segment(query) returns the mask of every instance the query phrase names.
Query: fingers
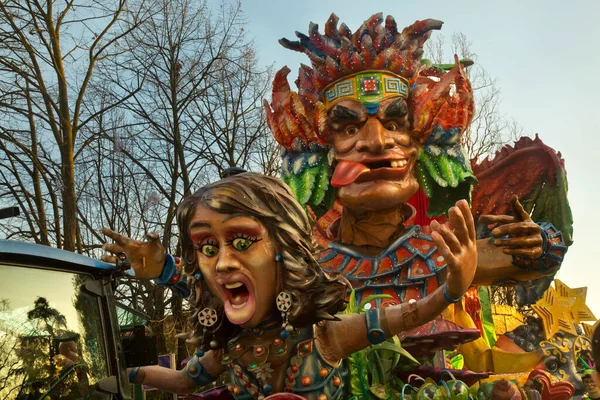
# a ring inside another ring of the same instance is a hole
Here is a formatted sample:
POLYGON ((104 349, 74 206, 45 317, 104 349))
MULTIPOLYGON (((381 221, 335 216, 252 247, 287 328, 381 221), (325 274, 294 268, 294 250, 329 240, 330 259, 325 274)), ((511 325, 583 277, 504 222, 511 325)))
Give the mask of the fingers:
POLYGON ((516 256, 521 256, 530 259, 537 259, 542 255, 542 251, 541 247, 534 247, 530 248, 514 248, 516 249, 508 248, 504 248, 503 251, 504 254, 516 256))
POLYGON ((467 201, 465 200, 461 200, 455 204, 461 212, 463 217, 467 230, 468 237, 473 241, 477 240, 476 239, 476 233, 474 219, 471 210, 467 201))
POLYGON ((517 219, 528 222, 532 220, 529 214, 524 209, 522 205, 519 201, 517 196, 513 195, 511 198, 511 205, 514 213, 517 219))
MULTIPOLYGON (((449 229, 447 225, 443 225, 438 223, 437 221, 434 221, 430 224, 433 231, 439 234, 443 241, 446 246, 448 247, 450 252, 457 254, 461 252, 461 243, 455 234, 449 229)), ((456 222, 462 222, 462 216, 459 217, 456 217, 457 221, 456 222), (460 218, 460 221, 457 219, 460 218)), ((456 213, 461 211, 455 211, 456 213)), ((455 223, 451 221, 454 224, 455 223)))
POLYGON ((519 247, 524 248, 542 246, 542 238, 538 234, 533 236, 519 237, 515 238, 501 239, 496 239, 494 242, 495 245, 499 247, 508 247, 515 248, 519 247))
POLYGON ((513 216, 505 215, 483 215, 477 220, 481 223, 488 225, 499 224, 506 224, 515 222, 515 218, 513 216))
POLYGON ((124 247, 119 244, 115 243, 107 243, 103 245, 103 249, 108 252, 115 254, 120 253, 124 253, 124 247))
POLYGON ((101 261, 112 264, 116 264, 116 257, 111 255, 105 255, 101 257, 101 261))
MULTIPOLYGON (((436 245, 440 253, 446 261, 448 265, 453 266, 458 264, 457 259, 450 250, 444 239, 440 233, 434 230, 431 235, 432 239, 436 245)), ((434 225, 433 223, 432 221, 432 225, 434 225)))
POLYGON ((148 233, 145 237, 146 240, 151 242, 155 241, 159 241, 160 239, 158 233, 154 232, 150 232, 152 233, 148 233))
POLYGON ((129 239, 129 238, 107 228, 103 228, 101 232, 110 238, 115 242, 119 244, 124 245, 129 239))
POLYGON ((514 223, 500 226, 495 228, 491 231, 491 235, 495 238, 497 238, 508 235, 514 237, 540 235, 540 226, 532 222, 516 222, 514 223))

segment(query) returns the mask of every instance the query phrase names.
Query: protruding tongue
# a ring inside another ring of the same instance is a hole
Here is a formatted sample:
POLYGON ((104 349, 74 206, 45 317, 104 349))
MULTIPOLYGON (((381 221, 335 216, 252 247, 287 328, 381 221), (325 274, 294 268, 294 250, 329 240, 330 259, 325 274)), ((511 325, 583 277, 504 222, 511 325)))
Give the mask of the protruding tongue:
POLYGON ((363 164, 358 162, 342 160, 336 165, 331 181, 332 186, 337 187, 341 187, 346 186, 354 182, 362 173, 371 170, 363 164))

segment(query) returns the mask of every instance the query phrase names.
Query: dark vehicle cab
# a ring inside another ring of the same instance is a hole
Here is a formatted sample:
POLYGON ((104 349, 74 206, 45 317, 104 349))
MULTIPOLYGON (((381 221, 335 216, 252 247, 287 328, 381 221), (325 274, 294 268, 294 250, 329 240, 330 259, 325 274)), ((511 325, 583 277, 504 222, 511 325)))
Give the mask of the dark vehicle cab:
POLYGON ((113 278, 123 273, 113 265, 65 251, 44 246, 18 242, 0 240, 0 361, 0 399, 37 400, 72 399, 130 399, 131 395, 126 373, 124 354, 121 342, 112 287, 113 278))

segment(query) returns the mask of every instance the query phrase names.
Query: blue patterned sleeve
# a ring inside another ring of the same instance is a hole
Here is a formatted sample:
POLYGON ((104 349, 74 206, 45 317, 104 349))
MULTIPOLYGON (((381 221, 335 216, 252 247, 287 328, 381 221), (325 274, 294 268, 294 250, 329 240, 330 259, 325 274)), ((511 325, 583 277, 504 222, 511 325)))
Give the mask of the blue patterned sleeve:
POLYGON ((181 266, 178 258, 171 255, 167 254, 165 260, 165 265, 162 273, 160 277, 154 280, 155 284, 162 285, 169 287, 175 295, 182 298, 186 298, 190 296, 190 291, 188 287, 186 278, 182 273, 181 266))

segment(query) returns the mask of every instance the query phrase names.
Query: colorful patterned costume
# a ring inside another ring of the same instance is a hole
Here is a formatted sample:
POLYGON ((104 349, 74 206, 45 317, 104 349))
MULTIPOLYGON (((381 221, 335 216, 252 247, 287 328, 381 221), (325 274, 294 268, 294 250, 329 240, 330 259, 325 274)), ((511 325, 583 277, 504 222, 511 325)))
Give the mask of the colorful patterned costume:
MULTIPOLYGON (((406 289, 418 298, 440 285, 444 262, 427 256, 427 251, 413 250, 411 242, 430 241, 425 231, 409 240, 416 230, 397 241, 381 254, 406 251, 397 264, 381 267, 395 271, 384 278, 394 282, 380 283, 380 270, 365 270, 366 265, 379 259, 361 255, 341 245, 330 227, 341 214, 334 205, 339 178, 359 167, 355 163, 337 160, 328 142, 330 134, 328 114, 330 104, 341 99, 357 100, 363 103, 369 115, 374 115, 380 102, 388 97, 404 97, 408 103, 411 140, 420 144, 415 170, 422 192, 417 193, 420 211, 427 211, 427 216, 421 214, 411 221, 418 225, 428 225, 430 218, 445 214, 458 199, 471 199, 471 192, 474 186, 472 209, 476 219, 483 214, 510 214, 510 196, 516 193, 535 221, 547 221, 555 226, 544 225, 545 252, 544 265, 526 265, 515 258, 515 266, 536 269, 543 266, 542 274, 550 275, 558 270, 567 246, 571 244, 572 219, 566 196, 567 187, 563 161, 558 154, 537 139, 522 138, 514 147, 507 146, 491 161, 471 164, 461 144, 463 135, 470 123, 474 111, 473 92, 463 67, 456 57, 456 64, 449 72, 422 62, 423 46, 433 30, 441 29, 442 22, 434 20, 419 21, 399 32, 393 17, 375 13, 353 34, 344 23, 338 27, 338 17, 332 14, 321 35, 318 25, 310 23, 308 36, 297 32, 299 41, 280 40, 284 47, 307 54, 311 61, 311 67, 302 64, 297 82, 298 93, 292 91, 287 82, 288 68, 284 67, 276 75, 273 85, 272 103, 265 103, 269 126, 284 149, 282 178, 290 187, 301 204, 305 204, 315 219, 315 235, 325 250, 322 257, 324 268, 333 271, 343 271, 353 285, 372 286, 373 292, 390 292, 390 284, 399 289, 392 295, 400 300, 406 297, 406 289), (426 267, 412 269, 409 264, 415 255, 426 267), (419 269, 429 275, 425 284, 423 278, 412 275, 419 269), (361 269, 352 267, 361 260, 361 269), (552 248, 556 257, 547 255, 552 248), (557 247, 552 247, 549 239, 554 240, 557 247)), ((518 297, 521 303, 534 303, 553 280, 551 276, 521 285, 518 297)), ((484 227, 479 228, 480 237, 490 236, 484 227)))
MULTIPOLYGON (((327 270, 344 274, 350 282, 355 292, 357 302, 361 302, 363 298, 371 294, 387 294, 393 297, 392 303, 397 304, 412 299, 418 299, 423 298, 436 289, 444 282, 446 263, 433 243, 427 227, 414 226, 416 211, 413 207, 407 204, 411 217, 404 222, 406 231, 386 249, 376 256, 366 256, 345 245, 336 242, 334 237, 325 238, 320 235, 319 242, 324 249, 320 255, 320 262, 322 267, 327 270)), ((378 298, 375 302, 376 306, 381 306, 382 300, 378 298)))
MULTIPOLYGON (((288 364, 285 386, 285 391, 295 393, 310 400, 315 400, 324 395, 327 399, 338 400, 346 398, 347 388, 346 380, 348 371, 344 361, 336 365, 332 365, 323 359, 314 340, 313 326, 298 330, 297 334, 292 334, 286 341, 276 339, 275 351, 282 351, 287 347, 292 348, 292 356, 288 364)), ((269 364, 244 366, 237 361, 231 361, 237 359, 244 350, 243 347, 236 351, 236 343, 229 343, 230 350, 224 357, 222 363, 227 365, 234 387, 234 395, 237 400, 245 400, 254 399, 259 392, 258 388, 262 386, 258 381, 260 374, 268 373, 269 364)))

